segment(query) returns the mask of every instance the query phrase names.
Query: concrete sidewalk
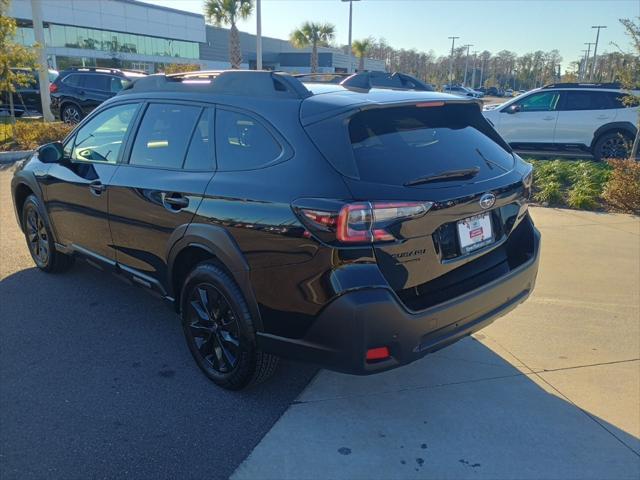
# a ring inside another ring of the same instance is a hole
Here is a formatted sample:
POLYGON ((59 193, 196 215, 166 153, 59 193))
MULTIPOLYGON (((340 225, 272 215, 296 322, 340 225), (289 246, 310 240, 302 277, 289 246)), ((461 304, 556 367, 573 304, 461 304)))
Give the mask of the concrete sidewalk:
POLYGON ((236 471, 233 479, 284 478, 384 479, 401 478, 581 479, 640 478, 640 221, 637 217, 535 208, 532 215, 543 235, 542 260, 536 291, 526 303, 475 336, 406 367, 374 376, 356 377, 322 371, 236 471))

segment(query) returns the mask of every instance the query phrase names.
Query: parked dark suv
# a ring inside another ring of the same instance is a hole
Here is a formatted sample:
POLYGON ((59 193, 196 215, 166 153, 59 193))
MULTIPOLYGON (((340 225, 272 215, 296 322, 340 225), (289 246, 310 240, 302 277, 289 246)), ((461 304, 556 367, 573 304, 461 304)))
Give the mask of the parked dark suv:
POLYGON ((229 71, 143 77, 93 112, 61 143, 45 145, 18 169, 11 184, 16 213, 36 265, 47 273, 68 268, 77 256, 102 270, 114 272, 169 301, 180 314, 187 342, 196 362, 209 378, 225 388, 237 389, 270 375, 279 355, 314 362, 331 369, 356 374, 370 374, 407 364, 480 329, 525 300, 532 291, 537 274, 540 237, 527 211, 532 171, 491 128, 474 100, 432 92, 350 88, 329 84, 304 84, 289 75, 269 72, 229 71))
POLYGON ((79 122, 89 113, 104 101, 112 97, 136 79, 146 75, 141 72, 109 68, 89 67, 79 67, 63 71, 50 86, 51 98, 51 110, 55 117, 65 122, 74 124, 79 122))

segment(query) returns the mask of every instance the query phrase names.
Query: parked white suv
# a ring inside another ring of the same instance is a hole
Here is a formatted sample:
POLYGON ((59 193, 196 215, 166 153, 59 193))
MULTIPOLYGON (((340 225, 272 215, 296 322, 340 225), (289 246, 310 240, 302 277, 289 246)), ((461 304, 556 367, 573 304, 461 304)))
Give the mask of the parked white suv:
POLYGON ((623 102, 624 96, 630 94, 620 89, 618 84, 567 84, 550 85, 531 91, 497 106, 488 105, 484 107, 483 113, 505 140, 515 148, 550 149, 578 149, 591 152, 597 160, 605 158, 618 158, 626 156, 629 145, 635 136, 638 119, 638 107, 628 107, 623 102))

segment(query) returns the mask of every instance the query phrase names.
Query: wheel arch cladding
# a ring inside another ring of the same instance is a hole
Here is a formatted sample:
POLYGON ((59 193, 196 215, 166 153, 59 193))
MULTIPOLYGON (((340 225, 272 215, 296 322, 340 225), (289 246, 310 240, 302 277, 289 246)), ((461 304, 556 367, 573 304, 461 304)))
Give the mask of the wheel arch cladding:
POLYGON ((218 226, 202 224, 191 224, 187 229, 184 236, 175 243, 168 254, 168 271, 171 293, 174 297, 176 310, 180 311, 180 292, 182 287, 181 283, 192 268, 202 261, 211 260, 227 272, 236 283, 244 295, 257 330, 262 331, 262 323, 254 293, 250 283, 249 266, 233 237, 223 228, 218 226))
POLYGON ((19 182, 14 189, 14 200, 19 226, 24 233, 23 216, 23 210, 24 204, 27 198, 31 195, 35 195, 34 191, 30 186, 23 182, 19 182))

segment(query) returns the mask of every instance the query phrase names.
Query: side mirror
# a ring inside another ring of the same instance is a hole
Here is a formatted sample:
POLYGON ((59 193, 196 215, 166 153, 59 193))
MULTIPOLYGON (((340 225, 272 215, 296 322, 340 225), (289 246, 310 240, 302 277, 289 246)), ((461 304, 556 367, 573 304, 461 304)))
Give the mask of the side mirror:
POLYGON ((41 162, 46 163, 59 163, 63 160, 64 156, 64 151, 63 146, 61 142, 53 142, 40 146, 37 151, 38 153, 38 158, 41 162))
POLYGON ((522 111, 522 109, 520 105, 516 104, 512 105, 510 105, 506 110, 506 112, 510 114, 514 114, 518 112, 522 111))

